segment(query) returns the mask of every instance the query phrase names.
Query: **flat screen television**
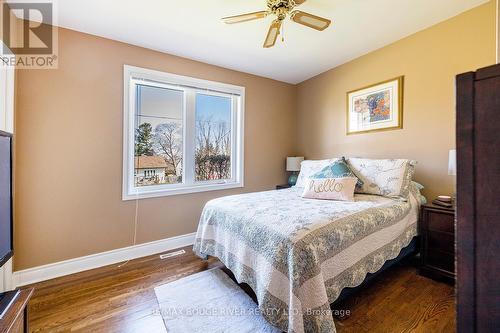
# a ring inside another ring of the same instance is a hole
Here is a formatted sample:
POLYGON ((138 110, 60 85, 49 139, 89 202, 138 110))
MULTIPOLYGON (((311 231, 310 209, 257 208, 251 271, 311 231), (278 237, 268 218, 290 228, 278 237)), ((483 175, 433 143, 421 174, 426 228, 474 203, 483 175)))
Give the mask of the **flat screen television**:
POLYGON ((0 131, 0 268, 13 256, 13 220, 12 191, 12 135, 8 133, 0 131))

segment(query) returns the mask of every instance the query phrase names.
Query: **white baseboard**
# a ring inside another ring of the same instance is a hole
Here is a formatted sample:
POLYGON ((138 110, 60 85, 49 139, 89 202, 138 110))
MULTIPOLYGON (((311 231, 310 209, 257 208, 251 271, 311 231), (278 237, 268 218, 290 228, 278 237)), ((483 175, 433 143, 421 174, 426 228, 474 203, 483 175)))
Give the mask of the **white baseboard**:
POLYGON ((13 281, 16 288, 22 286, 88 270, 122 262, 128 260, 134 259, 151 255, 194 244, 195 233, 192 233, 161 240, 118 249, 91 255, 58 262, 13 272, 13 281))

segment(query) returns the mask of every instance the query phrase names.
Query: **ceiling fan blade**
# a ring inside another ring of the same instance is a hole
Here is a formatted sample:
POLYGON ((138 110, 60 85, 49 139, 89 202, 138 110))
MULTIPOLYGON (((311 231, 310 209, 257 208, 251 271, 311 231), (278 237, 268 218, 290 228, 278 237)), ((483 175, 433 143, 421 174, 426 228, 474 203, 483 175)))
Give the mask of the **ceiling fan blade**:
POLYGON ((260 12, 256 12, 239 15, 222 18, 222 21, 227 24, 232 24, 244 22, 259 19, 265 18, 268 14, 268 12, 266 11, 258 11, 260 12))
POLYGON ((298 6, 302 4, 308 0, 294 0, 295 5, 298 6))
POLYGON ((297 10, 291 13, 291 19, 295 22, 317 30, 322 31, 329 27, 331 23, 331 20, 297 10))
POLYGON ((274 20, 271 25, 268 33, 263 46, 265 48, 269 48, 274 46, 278 37, 280 33, 280 29, 282 24, 282 21, 278 20, 274 20))

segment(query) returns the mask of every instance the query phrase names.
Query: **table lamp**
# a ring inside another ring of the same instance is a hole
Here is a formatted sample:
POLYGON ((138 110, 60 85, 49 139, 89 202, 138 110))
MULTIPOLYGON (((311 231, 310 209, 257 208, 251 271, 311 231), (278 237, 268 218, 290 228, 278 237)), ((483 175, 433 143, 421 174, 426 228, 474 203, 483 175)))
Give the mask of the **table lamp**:
POLYGON ((456 177, 457 173, 456 154, 456 150, 450 150, 449 153, 448 173, 448 174, 456 177))
MULTIPOLYGON (((457 169, 456 154, 456 150, 450 150, 449 152, 448 171, 448 175, 452 176, 456 176, 457 174, 457 169)), ((456 197, 456 182, 454 182, 454 186, 453 201, 455 201, 456 197)))
POLYGON ((301 162, 304 161, 304 157, 287 157, 286 170, 287 171, 292 172, 288 180, 288 184, 289 186, 293 186, 296 184, 298 176, 298 172, 300 171, 301 166, 301 162))

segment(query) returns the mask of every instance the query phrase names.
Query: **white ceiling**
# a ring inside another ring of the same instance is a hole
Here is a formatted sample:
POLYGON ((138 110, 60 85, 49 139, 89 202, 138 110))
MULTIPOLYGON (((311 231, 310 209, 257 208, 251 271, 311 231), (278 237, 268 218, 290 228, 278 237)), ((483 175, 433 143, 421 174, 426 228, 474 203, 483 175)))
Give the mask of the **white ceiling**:
POLYGON ((262 44, 272 18, 232 25, 226 25, 219 21, 221 17, 262 10, 266 8, 266 0, 60 0, 58 8, 58 25, 64 27, 212 64, 290 83, 298 83, 330 69, 486 2, 488 0, 309 0, 299 9, 332 19, 333 25, 322 33, 288 21, 285 27, 285 43, 278 42, 273 49, 263 49, 262 44))

